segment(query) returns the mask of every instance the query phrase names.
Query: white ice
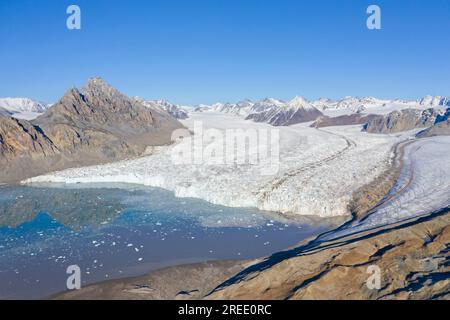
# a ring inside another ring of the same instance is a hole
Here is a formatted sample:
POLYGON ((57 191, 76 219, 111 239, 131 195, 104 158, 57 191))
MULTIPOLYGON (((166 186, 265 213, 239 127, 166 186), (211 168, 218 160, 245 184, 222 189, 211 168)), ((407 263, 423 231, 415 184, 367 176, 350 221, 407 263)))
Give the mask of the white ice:
MULTIPOLYGON (((405 137, 398 135, 378 135, 361 132, 361 126, 332 127, 322 131, 308 127, 308 124, 274 128, 266 124, 246 121, 239 117, 211 112, 212 113, 194 113, 183 123, 191 129, 196 121, 201 121, 205 129, 212 128, 223 130, 232 128, 245 129, 253 128, 257 129, 280 130, 280 161, 278 173, 271 175, 263 175, 261 169, 268 164, 264 160, 257 164, 174 164, 171 157, 173 149, 187 142, 183 141, 176 145, 155 148, 156 153, 141 158, 103 165, 65 170, 29 179, 27 183, 51 182, 74 183, 86 183, 101 182, 110 183, 119 182, 139 184, 162 188, 173 191, 177 197, 190 197, 203 199, 212 203, 233 207, 252 207, 289 214, 316 215, 324 217, 344 215, 348 214, 347 206, 354 191, 369 182, 389 166, 392 159, 392 146, 405 137)), ((207 147, 215 142, 207 139, 204 143, 207 147)))

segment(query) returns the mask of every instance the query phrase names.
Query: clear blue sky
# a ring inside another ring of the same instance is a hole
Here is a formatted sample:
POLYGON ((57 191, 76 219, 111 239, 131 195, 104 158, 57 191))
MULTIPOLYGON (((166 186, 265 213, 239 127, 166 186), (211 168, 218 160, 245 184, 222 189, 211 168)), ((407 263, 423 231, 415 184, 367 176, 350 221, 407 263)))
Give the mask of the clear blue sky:
POLYGON ((444 0, 352 0, 272 0, 73 0, 0 0, 0 97, 13 96, 26 96, 46 102, 54 102, 71 86, 80 86, 90 77, 99 75, 128 95, 137 95, 147 98, 165 98, 177 103, 190 104, 235 101, 244 98, 258 99, 271 96, 287 100, 297 94, 311 99, 323 96, 337 98, 348 95, 411 98, 417 98, 426 94, 450 96, 450 0, 444 0), (82 12, 82 31, 69 31, 66 27, 66 7, 71 4, 80 5, 82 12), (378 4, 382 10, 382 31, 371 31, 366 28, 366 9, 369 4, 378 4))

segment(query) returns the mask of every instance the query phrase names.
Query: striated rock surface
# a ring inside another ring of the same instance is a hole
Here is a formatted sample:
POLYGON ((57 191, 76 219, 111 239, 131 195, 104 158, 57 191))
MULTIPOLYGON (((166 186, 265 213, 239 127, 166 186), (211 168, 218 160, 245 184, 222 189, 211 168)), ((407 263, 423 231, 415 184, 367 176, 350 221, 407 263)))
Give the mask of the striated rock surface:
POLYGON ((122 94, 99 78, 94 78, 89 81, 82 91, 72 88, 52 107, 41 116, 32 121, 20 120, 4 117, 0 117, 0 163, 5 169, 0 172, 0 182, 13 182, 44 173, 65 168, 103 163, 140 155, 146 150, 147 146, 170 144, 172 131, 183 126, 167 113, 149 109, 122 94))

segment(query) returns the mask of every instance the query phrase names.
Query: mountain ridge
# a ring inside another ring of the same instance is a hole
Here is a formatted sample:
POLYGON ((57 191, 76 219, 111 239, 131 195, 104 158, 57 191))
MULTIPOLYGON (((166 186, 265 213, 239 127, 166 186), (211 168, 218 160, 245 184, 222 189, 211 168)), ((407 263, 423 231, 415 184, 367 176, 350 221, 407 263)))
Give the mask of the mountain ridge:
POLYGON ((0 163, 9 169, 0 172, 0 182, 16 182, 33 176, 52 171, 73 167, 97 164, 119 160, 144 154, 149 146, 160 145, 171 143, 171 136, 173 131, 184 126, 167 113, 149 109, 123 94, 99 78, 91 78, 81 91, 74 87, 67 90, 63 97, 43 114, 31 121, 15 119, 7 116, 0 116, 0 163))

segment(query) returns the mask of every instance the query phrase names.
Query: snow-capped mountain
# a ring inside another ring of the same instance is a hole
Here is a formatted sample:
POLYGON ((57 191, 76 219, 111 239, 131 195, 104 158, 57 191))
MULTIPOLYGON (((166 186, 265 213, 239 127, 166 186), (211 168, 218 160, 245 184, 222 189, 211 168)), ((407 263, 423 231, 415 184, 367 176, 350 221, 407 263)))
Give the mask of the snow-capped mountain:
POLYGON ((201 104, 195 107, 193 111, 196 112, 218 112, 236 115, 241 116, 246 116, 251 113, 255 104, 250 100, 246 99, 236 103, 216 103, 211 105, 201 104))
POLYGON ((442 107, 446 106, 450 106, 450 99, 449 97, 433 96, 427 96, 419 100, 419 104, 422 106, 433 107, 443 106, 442 107))
POLYGON ((408 109, 417 109, 422 111, 430 108, 445 109, 450 106, 450 98, 435 96, 429 96, 416 100, 388 99, 381 99, 373 97, 359 97, 347 96, 339 100, 334 100, 326 98, 321 98, 314 101, 309 101, 302 97, 296 97, 288 102, 273 98, 267 98, 260 101, 254 102, 246 100, 236 103, 218 103, 210 105, 199 105, 192 109, 193 112, 218 112, 247 117, 246 119, 258 122, 265 122, 275 125, 289 125, 302 122, 314 121, 318 116, 325 115, 328 117, 337 117, 346 115, 350 116, 354 114, 369 115, 386 115, 392 112, 408 109))
POLYGON ((195 106, 194 107, 193 111, 196 112, 203 112, 212 111, 212 107, 209 105, 204 104, 200 104, 195 106))
POLYGON ((42 113, 47 110, 47 105, 33 100, 28 98, 0 98, 0 107, 12 112, 16 113, 21 112, 29 112, 42 113))
POLYGON ((318 117, 323 115, 320 111, 304 98, 298 96, 287 103, 272 98, 266 99, 259 103, 255 104, 253 112, 248 115, 246 119, 255 121, 256 122, 265 122, 275 126, 285 126, 316 120, 318 117))
POLYGON ((288 102, 273 98, 266 98, 260 101, 254 103, 247 99, 234 104, 230 103, 218 103, 211 105, 200 105, 195 108, 193 112, 218 112, 236 115, 246 117, 247 120, 251 120, 255 122, 265 122, 275 126, 290 125, 303 122, 312 121, 323 114, 318 109, 303 97, 296 97, 288 102))
POLYGON ((173 116, 174 118, 179 119, 187 119, 188 117, 188 113, 185 109, 178 105, 173 104, 165 100, 145 100, 138 97, 136 97, 135 100, 139 101, 141 104, 149 108, 153 108, 161 110, 166 112, 173 116))
POLYGON ((320 98, 314 101, 311 101, 311 104, 315 107, 320 110, 325 110, 331 106, 336 105, 337 102, 331 99, 327 98, 320 98))
POLYGON ((224 104, 218 103, 212 106, 212 110, 236 115, 245 116, 252 112, 252 107, 253 109, 254 104, 252 101, 248 100, 244 100, 235 104, 229 103, 224 104))
POLYGON ((0 108, 11 114, 12 117, 27 119, 31 119, 35 118, 46 111, 48 109, 48 105, 44 104, 45 103, 38 102, 28 98, 0 98, 0 108))
POLYGON ((206 105, 202 104, 196 107, 195 111, 202 112, 208 111, 228 113, 238 115, 242 115, 246 116, 252 113, 260 112, 269 110, 269 109, 281 107, 287 105, 283 101, 272 98, 268 98, 254 103, 250 100, 246 99, 241 101, 237 103, 217 103, 210 105, 206 105))
POLYGON ((346 110, 350 112, 355 112, 359 113, 364 111, 369 108, 378 106, 385 106, 392 101, 379 99, 372 97, 366 97, 362 98, 347 96, 342 99, 338 101, 334 101, 329 99, 322 98, 312 103, 320 108, 324 111, 329 110, 346 110))
POLYGON ((418 100, 386 99, 380 99, 373 97, 365 97, 361 98, 357 97, 348 96, 338 101, 322 98, 311 103, 320 110, 327 113, 333 114, 335 111, 343 114, 362 113, 386 114, 396 110, 400 110, 410 108, 424 110, 428 108, 437 108, 442 107, 444 108, 450 106, 450 98, 440 97, 427 96, 418 100))
POLYGON ((260 101, 254 104, 252 108, 251 113, 258 113, 276 109, 287 106, 286 105, 284 101, 273 98, 267 98, 265 99, 260 101))
POLYGON ((297 96, 287 103, 287 106, 290 108, 297 109, 301 108, 307 110, 312 110, 316 109, 311 103, 304 98, 299 96, 297 96))

